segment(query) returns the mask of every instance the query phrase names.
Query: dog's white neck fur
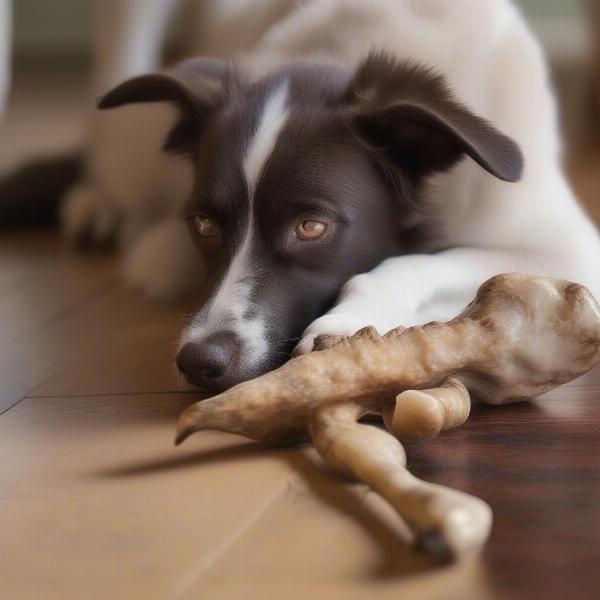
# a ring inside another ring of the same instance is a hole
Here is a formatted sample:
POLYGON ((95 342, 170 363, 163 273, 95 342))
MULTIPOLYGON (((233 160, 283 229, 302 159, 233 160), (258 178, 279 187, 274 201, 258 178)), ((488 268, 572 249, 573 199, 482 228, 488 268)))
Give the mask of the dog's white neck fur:
POLYGON ((254 230, 254 194, 265 166, 276 145, 279 136, 287 120, 287 101, 289 90, 289 83, 285 81, 274 90, 265 103, 257 127, 246 148, 242 166, 248 188, 249 207, 246 228, 242 242, 217 293, 210 302, 206 311, 201 312, 185 335, 182 344, 202 338, 217 330, 222 329, 226 318, 228 327, 243 340, 247 359, 253 362, 261 362, 268 350, 264 317, 259 314, 250 319, 245 316, 250 306, 250 297, 253 290, 252 275, 249 258, 254 230))
POLYGON ((269 97, 264 107, 259 124, 254 135, 247 148, 243 163, 243 167, 251 201, 265 165, 273 151, 280 133, 285 125, 287 118, 287 101, 289 90, 289 85, 286 79, 275 90, 269 97))

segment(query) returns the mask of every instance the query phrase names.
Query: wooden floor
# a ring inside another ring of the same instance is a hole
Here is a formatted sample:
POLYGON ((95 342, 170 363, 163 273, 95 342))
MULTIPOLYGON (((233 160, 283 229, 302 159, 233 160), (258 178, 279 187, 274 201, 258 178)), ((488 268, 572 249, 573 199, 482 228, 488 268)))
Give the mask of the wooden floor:
MULTIPOLYGON (((326 472, 308 448, 273 450, 232 435, 209 433, 195 436, 181 448, 173 448, 174 422, 180 410, 195 399, 195 394, 183 391, 173 366, 174 343, 188 305, 160 305, 122 287, 113 258, 76 255, 53 234, 3 235, 0 239, 0 413, 0 532, 0 598, 42 600, 202 598, 206 599, 377 598, 484 600, 488 598, 598 599, 600 588, 600 371, 528 405, 478 409, 466 425, 433 441, 408 446, 409 466, 418 476, 476 494, 490 503, 496 516, 492 537, 482 555, 453 566, 442 566, 407 547, 405 530, 385 503, 367 489, 326 472)), ((18 126, 27 114, 24 108, 5 125, 0 156, 5 162, 28 149, 18 126)), ((586 198, 595 199, 600 161, 590 158, 577 163, 576 182, 586 198)))

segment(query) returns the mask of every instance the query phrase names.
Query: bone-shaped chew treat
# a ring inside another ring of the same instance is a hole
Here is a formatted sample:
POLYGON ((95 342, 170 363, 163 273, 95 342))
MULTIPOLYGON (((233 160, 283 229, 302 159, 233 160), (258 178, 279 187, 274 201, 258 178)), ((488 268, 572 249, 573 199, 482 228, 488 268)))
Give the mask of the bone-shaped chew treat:
POLYGON ((400 440, 409 441, 426 440, 437 436, 441 431, 457 427, 465 423, 469 416, 471 403, 469 392, 458 379, 450 378, 435 388, 424 390, 406 390, 397 395, 393 407, 384 407, 383 416, 386 428, 400 440))
POLYGON ((496 404, 531 398, 586 372, 599 362, 600 310, 593 296, 584 287, 564 281, 517 274, 498 275, 481 286, 474 301, 453 321, 395 330, 381 337, 370 327, 326 350, 297 357, 275 371, 235 387, 218 396, 192 405, 182 413, 178 425, 177 444, 195 431, 208 428, 229 431, 266 442, 288 444, 312 438, 324 459, 364 480, 387 499, 414 530, 416 536, 429 550, 458 555, 482 543, 488 535, 490 520, 479 500, 445 488, 421 482, 405 471, 403 448, 386 433, 355 422, 364 414, 383 415, 390 430, 405 438, 431 435, 466 418, 467 397, 461 385, 448 380, 457 379, 481 401, 496 404), (410 390, 408 399, 419 390, 425 391, 415 404, 433 398, 435 419, 414 418, 420 411, 410 410, 401 392, 410 390), (323 434, 323 418, 329 420, 328 434, 323 434), (330 408, 347 404, 349 412, 330 408), (421 424, 411 431, 409 422, 421 424), (370 436, 371 444, 362 439, 370 436))
POLYGON ((383 412, 382 403, 389 406, 391 396, 405 390, 431 389, 438 386, 450 377, 458 378, 479 401, 500 404, 534 397, 587 372, 598 362, 600 339, 600 308, 590 292, 582 286, 565 281, 512 273, 495 276, 481 286, 475 299, 458 317, 446 323, 433 322, 420 327, 393 330, 383 336, 374 335, 373 330, 362 330, 329 349, 296 357, 275 371, 234 387, 220 395, 194 404, 183 412, 178 423, 178 443, 199 429, 217 429, 235 432, 264 442, 289 443, 307 439, 308 422, 313 409, 322 404, 341 400, 358 399, 371 405, 374 412, 383 412))
MULTIPOLYGON (((441 431, 461 426, 469 417, 471 401, 468 391, 459 380, 451 378, 442 383, 439 387, 426 390, 406 390, 397 395, 394 406, 384 406, 383 413, 383 418, 387 428, 391 432, 400 440, 411 441, 430 439, 437 436, 441 431)), ((321 335, 314 340, 314 350, 319 351, 330 348, 344 341, 344 336, 321 335)), ((372 337, 378 337, 377 329, 370 326, 361 330, 360 335, 368 335, 372 337)), ((400 327, 396 331, 403 331, 400 327)))
POLYGON ((483 544, 490 532, 492 520, 491 508, 480 499, 442 486, 424 482, 411 475, 406 468, 406 456, 401 444, 389 434, 374 426, 357 422, 365 408, 357 401, 319 406, 311 422, 311 434, 314 446, 321 456, 329 465, 366 483, 385 498, 403 518, 414 534, 416 544, 443 559, 459 556, 483 544))

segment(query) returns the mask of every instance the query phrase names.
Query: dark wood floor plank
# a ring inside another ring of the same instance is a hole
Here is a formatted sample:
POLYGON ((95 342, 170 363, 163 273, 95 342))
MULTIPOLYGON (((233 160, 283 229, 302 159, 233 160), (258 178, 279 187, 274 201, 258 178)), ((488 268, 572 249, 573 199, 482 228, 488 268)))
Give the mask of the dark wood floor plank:
POLYGON ((33 388, 49 376, 54 365, 65 362, 68 356, 57 353, 56 339, 49 338, 44 334, 48 329, 74 314, 118 282, 114 258, 100 255, 85 257, 69 248, 61 242, 57 234, 4 234, 0 238, 0 413, 16 403, 33 388))
POLYGON ((0 243, 0 317, 4 326, 0 329, 0 412, 9 408, 28 394, 43 396, 101 394, 116 394, 171 391, 186 388, 177 376, 173 360, 178 336, 183 323, 183 315, 190 307, 186 304, 170 305, 150 300, 124 286, 117 273, 116 257, 81 256, 65 248, 56 235, 28 236, 4 237, 0 243))
POLYGON ((70 362, 31 391, 30 396, 65 396, 99 394, 125 394, 166 392, 190 389, 177 373, 174 361, 178 337, 183 326, 187 304, 169 305, 146 299, 134 291, 129 291, 122 287, 116 287, 103 297, 99 298, 77 314, 65 320, 60 327, 52 330, 52 334, 61 339, 71 354, 70 362))
POLYGON ((532 403, 501 407, 477 408, 466 426, 444 434, 435 440, 409 446, 409 465, 416 474, 426 479, 458 488, 480 496, 490 503, 494 511, 494 530, 483 557, 492 588, 510 597, 591 599, 600 597, 600 571, 597 566, 600 555, 600 370, 593 373, 597 384, 592 387, 590 377, 585 387, 568 386, 532 403))
POLYGON ((0 323, 0 344, 4 345, 43 326, 57 317, 75 308, 109 285, 114 285, 118 279, 114 257, 103 255, 83 255, 64 244, 56 233, 30 233, 8 234, 4 232, 0 236, 0 323))

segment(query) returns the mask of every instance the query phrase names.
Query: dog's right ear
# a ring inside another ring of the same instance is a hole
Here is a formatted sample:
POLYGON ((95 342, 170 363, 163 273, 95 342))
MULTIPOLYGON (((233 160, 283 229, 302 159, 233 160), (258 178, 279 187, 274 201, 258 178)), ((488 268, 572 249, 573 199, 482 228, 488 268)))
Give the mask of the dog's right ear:
POLYGON ((359 68, 344 98, 346 112, 344 118, 351 132, 381 160, 396 168, 401 168, 414 182, 438 172, 447 171, 467 155, 492 175, 503 181, 516 182, 521 178, 524 166, 523 155, 515 142, 499 131, 490 123, 470 110, 456 98, 443 77, 427 67, 417 63, 401 62, 384 53, 372 52, 359 68))
POLYGON ((173 153, 192 153, 204 123, 210 113, 220 102, 223 96, 224 84, 228 71, 227 64, 223 61, 207 59, 190 59, 163 73, 143 75, 132 78, 119 85, 99 99, 97 106, 102 110, 114 108, 128 104, 152 102, 173 102, 181 111, 181 119, 170 133, 164 144, 164 149, 173 153))

